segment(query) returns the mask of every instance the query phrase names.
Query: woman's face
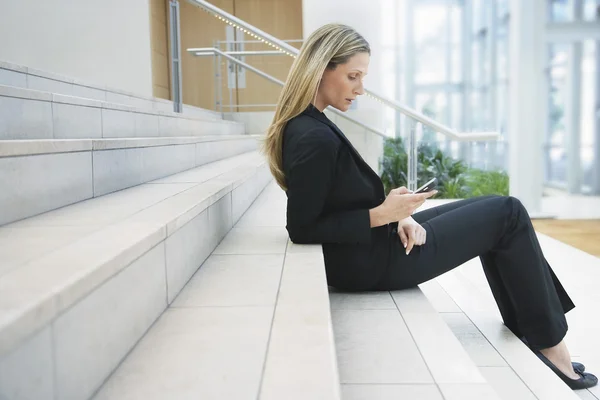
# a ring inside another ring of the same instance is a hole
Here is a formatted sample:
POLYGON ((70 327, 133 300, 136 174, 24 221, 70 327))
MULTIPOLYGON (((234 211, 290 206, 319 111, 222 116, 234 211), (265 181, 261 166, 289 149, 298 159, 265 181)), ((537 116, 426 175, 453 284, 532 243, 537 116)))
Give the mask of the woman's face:
POLYGON ((366 74, 367 76, 370 57, 368 53, 358 53, 353 56, 344 64, 340 64, 334 69, 326 69, 324 73, 318 90, 315 107, 322 111, 329 105, 341 111, 347 111, 358 96, 364 94, 363 80, 366 74))

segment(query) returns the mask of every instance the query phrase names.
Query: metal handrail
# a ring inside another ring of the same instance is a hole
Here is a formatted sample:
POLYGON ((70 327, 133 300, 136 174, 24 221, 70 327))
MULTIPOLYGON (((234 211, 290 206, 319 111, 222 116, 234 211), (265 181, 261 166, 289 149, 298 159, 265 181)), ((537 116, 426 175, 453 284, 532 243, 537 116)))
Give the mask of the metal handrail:
MULTIPOLYGON (((438 122, 413 109, 406 106, 394 100, 389 99, 370 90, 365 89, 366 93, 373 98, 405 115, 410 118, 425 125, 442 134, 458 141, 477 141, 494 140, 498 139, 500 135, 496 132, 475 132, 461 133, 438 122)), ((299 54, 299 50, 290 45, 221 9, 211 4, 204 0, 186 0, 190 3, 199 7, 212 14, 219 19, 228 24, 239 29, 253 37, 260 40, 265 43, 290 56, 295 57, 299 54)))
MULTIPOLYGON (((251 71, 273 83, 283 86, 286 83, 228 54, 216 48, 191 48, 186 50, 193 55, 206 55, 212 52, 215 55, 219 55, 224 57, 235 64, 251 71)), ((339 116, 352 122, 373 133, 384 138, 388 138, 389 137, 379 130, 352 117, 336 109, 329 107, 328 110, 339 116)))

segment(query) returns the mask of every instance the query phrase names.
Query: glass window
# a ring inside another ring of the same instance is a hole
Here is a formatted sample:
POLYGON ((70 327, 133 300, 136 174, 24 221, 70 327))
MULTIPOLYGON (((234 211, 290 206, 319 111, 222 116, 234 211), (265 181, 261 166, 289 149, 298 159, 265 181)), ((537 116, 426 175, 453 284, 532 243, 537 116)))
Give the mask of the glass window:
MULTIPOLYGON (((418 111, 435 120, 447 125, 449 123, 448 119, 448 107, 447 96, 445 92, 421 92, 416 94, 416 106, 418 111)), ((445 135, 436 133, 431 128, 423 127, 422 134, 418 139, 419 141, 436 144, 444 139, 445 135)))
POLYGON ((440 83, 444 82, 448 79, 447 74, 447 70, 446 47, 440 44, 418 48, 415 60, 415 80, 416 84, 423 84, 440 83))
POLYGON ((573 21, 573 12, 574 0, 551 0, 549 5, 550 9, 550 20, 554 22, 566 22, 573 21))
POLYGON ((597 47, 595 42, 591 40, 586 40, 583 45, 581 88, 581 159, 584 185, 591 185, 593 180, 594 166, 599 169, 599 160, 595 160, 594 150, 595 140, 599 139, 595 136, 595 127, 596 112, 595 108, 596 98, 600 94, 596 93, 598 75, 599 74, 596 56, 597 47))
POLYGON ((567 157, 566 153, 565 112, 567 89, 566 85, 567 69, 568 46, 564 45, 550 45, 550 98, 548 106, 548 115, 549 121, 547 147, 547 164, 549 168, 547 172, 547 179, 556 182, 564 182, 566 179, 567 157))
POLYGON ((590 21, 596 20, 600 20, 600 4, 596 1, 598 0, 586 0, 585 4, 584 5, 584 19, 590 21))

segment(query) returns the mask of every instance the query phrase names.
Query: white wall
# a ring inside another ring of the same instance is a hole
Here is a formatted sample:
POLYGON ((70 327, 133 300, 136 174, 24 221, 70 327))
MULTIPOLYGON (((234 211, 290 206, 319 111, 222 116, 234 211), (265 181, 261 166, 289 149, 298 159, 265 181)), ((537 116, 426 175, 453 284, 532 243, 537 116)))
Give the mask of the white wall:
POLYGON ((367 87, 377 92, 381 92, 382 86, 380 80, 382 68, 381 57, 381 46, 384 41, 381 21, 383 13, 391 11, 386 9, 389 2, 384 0, 372 0, 368 2, 364 0, 303 0, 303 33, 305 39, 319 27, 328 23, 342 23, 350 26, 357 30, 370 44, 372 53, 368 76, 365 83, 367 87))
POLYGON ((251 135, 265 135, 267 130, 271 123, 274 116, 274 111, 266 111, 262 112, 248 112, 226 113, 223 114, 224 119, 239 122, 245 124, 246 134, 251 135))
POLYGON ((0 0, 0 60, 15 63, 85 81, 148 96, 152 94, 149 0, 0 0))
MULTIPOLYGON (((369 42, 371 49, 371 59, 369 67, 369 73, 365 80, 365 87, 378 93, 384 93, 384 83, 382 79, 384 68, 382 60, 382 46, 385 42, 383 26, 381 22, 384 13, 395 12, 389 9, 391 4, 390 0, 372 0, 368 3, 364 0, 303 0, 303 33, 305 39, 319 27, 328 23, 340 23, 348 25, 355 29, 369 42)), ((383 152, 383 141, 380 137, 354 124, 332 114, 328 114, 329 118, 341 129, 366 161, 377 172, 379 160, 383 152)), ((363 96, 358 99, 356 109, 347 111, 349 115, 380 130, 385 131, 384 112, 384 106, 363 96)))

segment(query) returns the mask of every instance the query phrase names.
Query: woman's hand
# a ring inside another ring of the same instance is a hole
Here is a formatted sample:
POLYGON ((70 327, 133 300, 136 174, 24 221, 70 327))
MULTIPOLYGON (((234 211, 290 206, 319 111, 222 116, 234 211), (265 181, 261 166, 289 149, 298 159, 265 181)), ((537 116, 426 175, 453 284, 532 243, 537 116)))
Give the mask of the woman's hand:
POLYGON ((391 222, 401 221, 411 216, 417 208, 418 208, 429 198, 436 194, 437 190, 424 193, 414 194, 404 186, 396 189, 392 189, 381 206, 383 209, 385 214, 388 218, 388 223, 391 222))
POLYGON ((406 250, 407 256, 415 245, 420 246, 426 244, 426 230, 411 217, 409 217, 399 222, 398 227, 398 234, 402 243, 406 250))

